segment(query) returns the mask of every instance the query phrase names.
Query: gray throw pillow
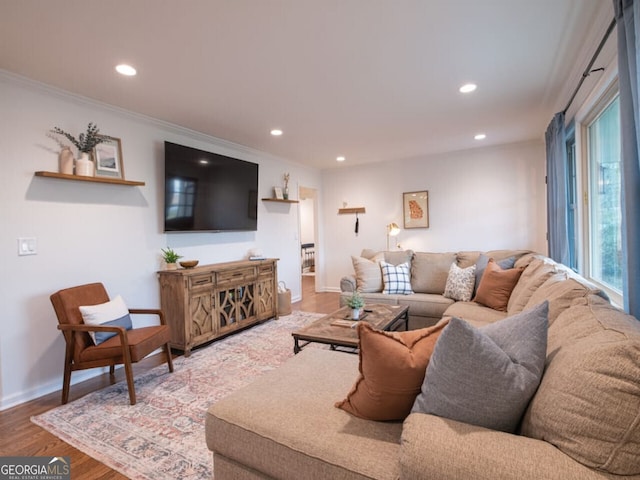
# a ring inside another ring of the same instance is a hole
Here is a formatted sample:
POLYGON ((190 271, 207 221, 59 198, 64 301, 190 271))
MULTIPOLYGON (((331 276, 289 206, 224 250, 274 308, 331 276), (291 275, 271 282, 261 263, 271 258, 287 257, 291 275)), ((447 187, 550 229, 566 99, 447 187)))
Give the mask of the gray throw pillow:
MULTIPOLYGON (((476 263, 475 278, 475 284, 473 292, 474 297, 488 263, 490 257, 483 253, 479 257, 476 263)), ((513 268, 515 264, 516 259, 515 255, 495 262, 504 270, 513 268)))
POLYGON ((412 408, 412 412, 431 414, 500 431, 515 432, 525 411, 541 380, 546 356, 548 320, 548 302, 546 301, 531 309, 481 328, 476 328, 464 321, 454 317, 443 331, 435 346, 421 390, 412 408))

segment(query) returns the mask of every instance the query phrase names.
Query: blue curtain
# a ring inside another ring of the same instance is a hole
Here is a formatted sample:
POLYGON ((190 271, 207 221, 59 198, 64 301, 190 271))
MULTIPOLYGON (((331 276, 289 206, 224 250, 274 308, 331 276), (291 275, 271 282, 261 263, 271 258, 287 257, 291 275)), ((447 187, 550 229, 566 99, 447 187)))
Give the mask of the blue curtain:
POLYGON ((628 0, 613 0, 618 33, 618 53, 621 133, 622 213, 623 290, 625 310, 640 319, 640 170, 639 145, 640 111, 638 97, 638 68, 640 64, 638 60, 640 35, 640 1, 628 0))
POLYGON ((548 127, 545 135, 546 143, 547 167, 547 224, 549 257, 560 263, 570 266, 567 209, 568 201, 566 189, 567 181, 567 167, 565 129, 565 114, 561 112, 555 115, 548 127))

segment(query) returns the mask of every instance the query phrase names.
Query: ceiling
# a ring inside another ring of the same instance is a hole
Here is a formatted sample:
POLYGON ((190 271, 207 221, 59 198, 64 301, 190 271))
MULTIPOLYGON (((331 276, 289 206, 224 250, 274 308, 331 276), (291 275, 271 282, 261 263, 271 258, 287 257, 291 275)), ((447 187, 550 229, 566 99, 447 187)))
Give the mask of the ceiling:
POLYGON ((540 139, 554 112, 563 108, 578 80, 568 87, 571 74, 602 13, 602 0, 91 0, 0 0, 0 68, 68 91, 268 153, 284 159, 322 169, 423 156, 475 147, 540 139), (136 77, 122 77, 113 70, 121 62, 133 64, 139 72, 136 77), (457 90, 467 81, 479 85, 475 92, 465 95, 457 90), (285 132, 278 138, 268 134, 276 126, 285 132), (480 131, 488 136, 482 143, 472 138, 480 131), (338 155, 347 157, 344 163, 335 162, 338 155))

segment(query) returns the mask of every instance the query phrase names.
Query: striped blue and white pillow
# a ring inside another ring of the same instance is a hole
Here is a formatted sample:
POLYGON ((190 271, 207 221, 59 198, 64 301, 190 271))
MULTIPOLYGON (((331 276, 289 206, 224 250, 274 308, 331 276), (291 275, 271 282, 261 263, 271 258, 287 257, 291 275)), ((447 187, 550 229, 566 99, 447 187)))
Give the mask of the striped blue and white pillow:
POLYGON ((413 294, 410 282, 410 268, 408 263, 404 263, 396 266, 382 261, 380 263, 382 272, 384 287, 383 294, 402 294, 404 295, 413 294))
MULTIPOLYGON (((79 309, 82 315, 84 323, 90 325, 121 326, 128 330, 132 329, 132 323, 127 306, 119 294, 115 299, 105 303, 91 306, 80 306, 79 309)), ((96 345, 102 343, 117 334, 113 332, 88 332, 96 345)))

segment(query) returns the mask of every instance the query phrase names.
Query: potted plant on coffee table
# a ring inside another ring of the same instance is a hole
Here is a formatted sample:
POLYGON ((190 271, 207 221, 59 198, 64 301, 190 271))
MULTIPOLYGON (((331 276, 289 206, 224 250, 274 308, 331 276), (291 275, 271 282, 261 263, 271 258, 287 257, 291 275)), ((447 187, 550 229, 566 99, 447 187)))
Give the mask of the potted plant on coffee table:
POLYGON ((364 300, 361 296, 359 292, 355 291, 352 295, 347 301, 347 305, 351 310, 351 317, 353 320, 357 320, 360 318, 360 314, 361 310, 364 306, 364 300))

